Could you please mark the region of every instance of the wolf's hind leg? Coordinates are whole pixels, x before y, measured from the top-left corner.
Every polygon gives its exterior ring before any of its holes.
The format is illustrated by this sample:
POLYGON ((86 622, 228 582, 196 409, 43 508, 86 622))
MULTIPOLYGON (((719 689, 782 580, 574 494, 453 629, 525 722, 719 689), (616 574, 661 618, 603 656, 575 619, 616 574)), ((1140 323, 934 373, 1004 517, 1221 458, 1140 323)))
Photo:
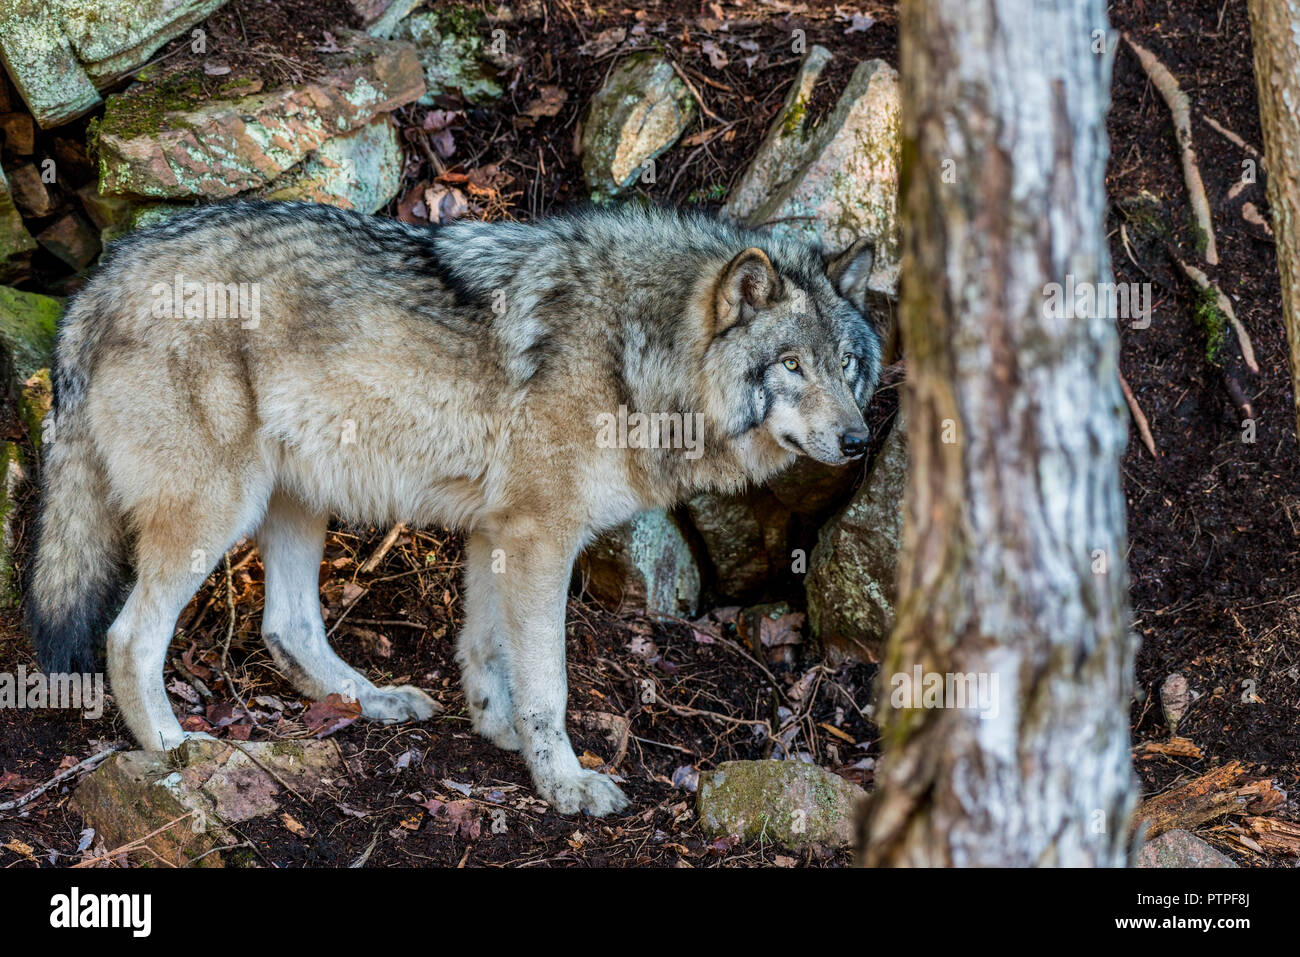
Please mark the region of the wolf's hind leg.
POLYGON ((313 512, 280 491, 274 493, 256 539, 265 570, 265 605, 262 622, 262 637, 279 670, 300 693, 318 701, 333 693, 359 701, 364 717, 385 722, 428 719, 443 709, 434 699, 413 685, 378 687, 338 657, 328 643, 320 606, 318 573, 323 552, 328 515, 313 512))
POLYGON ((522 744, 515 727, 515 710, 511 696, 509 652, 502 619, 503 610, 498 590, 500 576, 493 571, 491 541, 481 533, 471 533, 466 543, 466 616, 457 643, 457 658, 462 674, 462 684, 474 731, 505 750, 517 751, 522 744))
POLYGON ((203 510, 170 503, 151 508, 149 516, 139 527, 136 544, 136 581, 121 611, 107 631, 107 674, 116 704, 141 747, 151 750, 171 750, 192 734, 183 732, 169 704, 162 671, 179 614, 239 532, 237 514, 216 507, 203 510))

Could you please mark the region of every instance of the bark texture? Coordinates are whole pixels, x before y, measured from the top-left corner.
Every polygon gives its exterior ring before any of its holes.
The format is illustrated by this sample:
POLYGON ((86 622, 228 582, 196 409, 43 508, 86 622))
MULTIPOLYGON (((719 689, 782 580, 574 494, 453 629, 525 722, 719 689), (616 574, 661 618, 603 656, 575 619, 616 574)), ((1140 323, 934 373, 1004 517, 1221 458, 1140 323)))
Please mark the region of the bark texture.
POLYGON ((1284 318, 1290 350, 1293 391, 1300 422, 1300 0, 1248 0, 1259 107, 1267 169, 1267 187, 1281 283, 1284 318))
POLYGON ((1115 866, 1127 863, 1129 818, 1135 801, 1128 724, 1133 652, 1127 601, 1125 514, 1118 469, 1127 425, 1117 373, 1117 334, 1110 314, 1053 319, 1044 309, 1047 284, 1111 282, 1104 228, 1105 117, 1115 42, 1103 0, 904 0, 901 7, 904 255, 902 321, 909 372, 905 397, 911 456, 897 622, 881 672, 880 715, 886 752, 864 820, 864 863, 879 866, 1115 866), (919 664, 925 673, 990 675, 998 680, 994 717, 972 708, 893 707, 894 682, 919 664))

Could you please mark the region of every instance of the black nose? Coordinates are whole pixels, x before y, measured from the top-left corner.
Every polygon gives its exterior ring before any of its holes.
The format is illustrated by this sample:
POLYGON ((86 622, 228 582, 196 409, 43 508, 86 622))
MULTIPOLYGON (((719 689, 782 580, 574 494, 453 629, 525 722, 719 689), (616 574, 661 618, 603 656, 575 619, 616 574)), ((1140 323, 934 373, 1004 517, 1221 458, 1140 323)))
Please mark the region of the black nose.
POLYGON ((847 457, 857 457, 863 455, 867 448, 869 433, 865 430, 853 430, 842 434, 840 441, 841 452, 847 457))

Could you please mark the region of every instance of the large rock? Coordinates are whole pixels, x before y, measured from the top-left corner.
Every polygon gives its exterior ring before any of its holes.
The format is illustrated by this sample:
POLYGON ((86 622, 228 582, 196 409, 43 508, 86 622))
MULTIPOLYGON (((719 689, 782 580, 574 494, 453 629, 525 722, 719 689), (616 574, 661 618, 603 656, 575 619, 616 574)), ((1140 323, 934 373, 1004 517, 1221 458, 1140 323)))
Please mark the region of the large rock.
POLYGON ((1137 854, 1134 866, 1140 868, 1235 868, 1239 866, 1225 855, 1201 839, 1182 829, 1172 829, 1145 843, 1137 854))
POLYGON ((588 187, 597 200, 612 197, 632 186, 651 162, 677 141, 694 117, 696 106, 690 92, 667 60, 651 53, 638 53, 624 59, 613 69, 604 85, 593 97, 583 118, 581 145, 583 173, 588 187))
POLYGON ((808 845, 841 846, 853 841, 855 809, 865 790, 818 766, 798 761, 726 761, 715 770, 700 773, 696 810, 703 830, 709 837, 735 836, 748 841, 765 840, 796 848, 808 845))
POLYGON ((703 493, 692 498, 687 505, 692 523, 700 535, 714 573, 713 589, 723 598, 739 598, 761 591, 767 583, 789 567, 789 529, 791 514, 767 489, 759 488, 736 494, 703 493))
POLYGON ((152 835, 145 845, 168 865, 224 866, 219 847, 239 842, 228 829, 230 825, 277 811, 284 784, 308 798, 322 783, 340 772, 340 755, 332 743, 316 741, 253 742, 240 744, 193 738, 172 752, 120 752, 109 757, 85 779, 75 792, 74 805, 109 850, 152 835))
POLYGON ((146 62, 159 47, 203 20, 227 0, 80 0, 74 3, 49 0, 7 0, 0 22, 0 56, 37 122, 44 128, 60 125, 91 110, 100 102, 99 92, 146 62))
POLYGON ((589 593, 603 605, 613 610, 638 610, 652 616, 693 618, 697 612, 700 595, 700 573, 690 545, 673 516, 661 510, 644 512, 632 521, 599 537, 582 555, 579 567, 589 593))
POLYGON ((14 202, 9 182, 4 173, 0 169, 0 282, 13 282, 26 278, 29 272, 31 255, 37 245, 28 231, 14 202))
POLYGON ((34 218, 46 217, 53 212, 57 206, 57 202, 34 164, 29 163, 13 168, 8 175, 13 201, 24 216, 34 218))
POLYGON ((102 249, 99 234, 79 214, 68 212, 36 236, 38 243, 77 272, 89 267, 102 249))
POLYGON ((721 599, 740 600, 768 591, 782 579, 805 574, 808 557, 818 526, 844 501, 861 474, 861 468, 829 466, 801 457, 788 469, 771 478, 766 485, 731 494, 708 492, 695 496, 687 502, 690 518, 702 541, 713 572, 712 588, 721 599))
POLYGON ((860 63, 832 112, 813 128, 809 128, 807 105, 817 80, 830 56, 823 48, 812 46, 781 110, 723 211, 752 225, 770 224, 771 230, 818 243, 833 252, 843 251, 861 236, 872 239, 877 247, 867 291, 877 296, 896 297, 901 244, 897 211, 898 175, 900 153, 898 73, 881 59, 860 63))
POLYGON ((901 413, 895 422, 866 479, 845 508, 824 526, 810 558, 806 594, 810 628, 832 662, 848 655, 862 660, 878 659, 893 626, 897 568, 903 526, 902 503, 907 471, 906 431, 901 413))
MULTIPOLYGON (((518 60, 504 52, 495 53, 491 44, 483 43, 489 31, 484 13, 470 8, 452 5, 435 11, 420 11, 407 18, 391 31, 392 38, 407 40, 414 44, 423 67, 427 91, 421 102, 430 106, 437 94, 458 93, 470 104, 483 104, 500 97, 504 91, 500 81, 503 73, 518 60)), ((394 13, 391 7, 370 32, 386 32, 384 24, 394 13)))
POLYGON ((807 109, 817 83, 833 55, 821 45, 813 45, 806 53, 794 80, 787 92, 782 106, 740 180, 728 196, 724 209, 734 219, 747 219, 771 198, 783 184, 790 182, 809 157, 809 131, 807 121, 807 109))
POLYGON ((354 34, 348 37, 351 52, 332 55, 327 73, 309 82, 225 100, 202 101, 198 78, 182 72, 130 87, 124 94, 110 96, 96 135, 101 193, 158 198, 222 198, 264 187, 332 139, 367 125, 378 116, 421 97, 426 86, 413 46, 354 34))
POLYGON ((368 213, 377 212, 396 195, 401 185, 404 159, 396 128, 387 115, 381 115, 355 132, 330 139, 301 163, 278 178, 261 194, 265 199, 313 201, 368 213))
POLYGON ((0 286, 0 339, 11 354, 14 370, 20 380, 28 379, 41 369, 49 366, 54 345, 56 324, 63 307, 59 299, 0 286))

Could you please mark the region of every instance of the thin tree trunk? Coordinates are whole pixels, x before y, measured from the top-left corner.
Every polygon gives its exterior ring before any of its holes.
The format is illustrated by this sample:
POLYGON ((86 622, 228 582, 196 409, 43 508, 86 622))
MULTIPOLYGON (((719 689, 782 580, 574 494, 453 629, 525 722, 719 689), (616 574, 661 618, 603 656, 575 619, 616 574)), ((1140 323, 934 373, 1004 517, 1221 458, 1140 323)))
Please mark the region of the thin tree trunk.
POLYGON ((1265 156, 1268 164, 1267 187, 1281 281, 1283 313, 1290 348, 1293 391, 1300 422, 1300 0, 1248 0, 1257 88, 1265 156))
POLYGON ((867 816, 864 863, 881 866, 1125 865, 1128 818, 1135 802, 1128 725, 1134 647, 1128 625, 1125 518, 1118 463, 1126 438, 1114 319, 1104 308, 1081 318, 1049 318, 1044 307, 1049 284, 1111 282, 1104 226, 1105 118, 1114 45, 1103 0, 904 0, 901 6, 904 264, 902 324, 909 369, 905 399, 911 455, 897 622, 880 676, 884 756, 867 816), (899 697, 919 666, 923 674, 986 676, 995 692, 986 708, 956 707, 951 688, 938 709, 899 697))

